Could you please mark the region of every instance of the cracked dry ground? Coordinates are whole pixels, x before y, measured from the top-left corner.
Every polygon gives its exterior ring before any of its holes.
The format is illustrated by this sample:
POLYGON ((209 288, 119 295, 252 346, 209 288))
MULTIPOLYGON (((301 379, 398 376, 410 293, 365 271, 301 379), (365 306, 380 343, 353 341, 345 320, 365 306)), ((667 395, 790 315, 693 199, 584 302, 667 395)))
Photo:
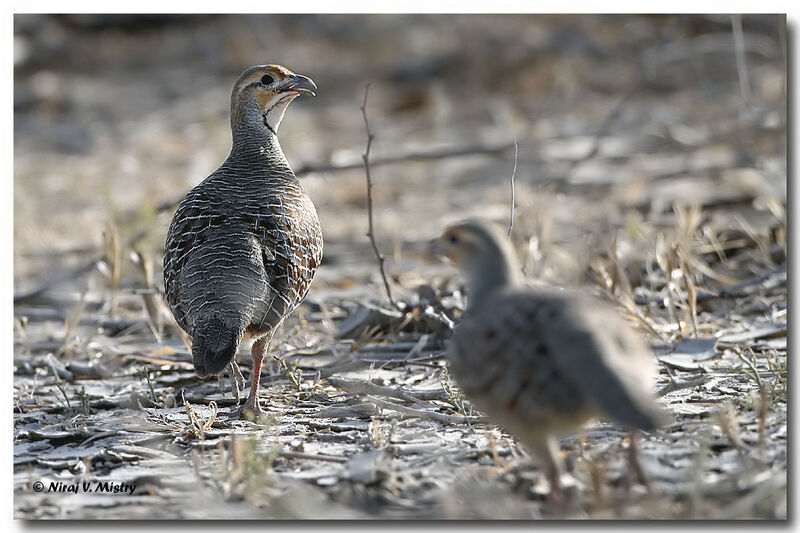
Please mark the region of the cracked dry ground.
MULTIPOLYGON (((164 314, 147 315, 144 297, 134 289, 119 289, 111 316, 108 295, 88 293, 62 313, 34 305, 17 307, 14 411, 16 516, 30 518, 274 517, 287 518, 354 517, 487 518, 535 518, 544 515, 546 490, 537 466, 510 436, 485 421, 462 396, 446 372, 444 350, 453 320, 457 321, 465 303, 456 277, 445 276, 404 296, 405 312, 335 296, 309 300, 287 322, 271 347, 279 357, 265 371, 262 402, 269 416, 254 424, 233 418, 236 402, 227 381, 199 381, 194 374, 189 353, 171 323, 158 324, 164 314), (134 494, 68 493, 48 492, 51 483, 84 481, 135 484, 134 494), (45 483, 45 492, 32 490, 36 480, 45 483)), ((629 444, 624 429, 599 421, 560 441, 569 470, 567 516, 661 518, 688 517, 718 518, 786 516, 786 273, 784 264, 762 264, 761 273, 745 281, 696 294, 696 315, 692 321, 680 267, 669 284, 655 272, 634 282, 618 271, 616 260, 608 256, 592 263, 600 294, 628 302, 627 313, 652 342, 660 361, 660 400, 675 420, 661 431, 641 435, 640 456, 650 490, 640 484, 627 458, 629 444)), ((751 243, 725 261, 764 259, 763 248, 751 243)), ((239 357, 248 371, 249 357, 239 357)))

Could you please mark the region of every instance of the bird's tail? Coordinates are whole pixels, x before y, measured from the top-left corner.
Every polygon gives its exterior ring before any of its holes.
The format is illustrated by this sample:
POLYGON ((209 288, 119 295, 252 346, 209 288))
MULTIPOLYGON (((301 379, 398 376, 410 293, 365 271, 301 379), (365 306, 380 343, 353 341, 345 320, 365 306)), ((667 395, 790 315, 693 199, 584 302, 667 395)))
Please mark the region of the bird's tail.
POLYGON ((217 314, 210 314, 198 318, 195 322, 192 339, 192 356, 196 374, 200 377, 205 377, 219 373, 227 366, 237 353, 244 329, 236 323, 217 314))

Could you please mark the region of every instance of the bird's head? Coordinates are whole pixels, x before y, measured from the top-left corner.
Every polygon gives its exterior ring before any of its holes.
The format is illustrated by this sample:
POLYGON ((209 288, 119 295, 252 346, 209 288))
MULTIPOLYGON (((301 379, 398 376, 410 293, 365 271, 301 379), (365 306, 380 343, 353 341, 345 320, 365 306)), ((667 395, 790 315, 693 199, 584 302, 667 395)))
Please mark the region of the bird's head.
POLYGON ((521 281, 521 273, 515 253, 510 243, 499 227, 481 220, 469 220, 448 226, 440 238, 434 241, 434 252, 447 258, 465 272, 474 292, 481 292, 504 285, 514 285, 521 281))
POLYGON ((499 251, 507 247, 505 239, 500 233, 499 229, 488 223, 477 220, 468 220, 447 227, 440 238, 435 242, 435 250, 446 257, 456 265, 465 270, 469 270, 472 264, 497 258, 499 251))
POLYGON ((258 65, 249 68, 241 74, 234 86, 231 99, 231 118, 234 126, 250 121, 261 121, 265 129, 269 130, 272 134, 276 134, 285 111, 289 104, 300 94, 306 94, 314 96, 317 86, 310 78, 294 73, 281 65, 258 65))

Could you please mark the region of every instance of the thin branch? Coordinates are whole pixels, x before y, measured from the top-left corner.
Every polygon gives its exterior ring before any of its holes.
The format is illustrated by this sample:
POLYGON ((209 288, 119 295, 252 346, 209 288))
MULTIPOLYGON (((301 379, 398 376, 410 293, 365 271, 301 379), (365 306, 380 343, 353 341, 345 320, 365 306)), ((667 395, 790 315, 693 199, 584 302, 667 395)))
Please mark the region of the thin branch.
POLYGON ((409 401, 416 402, 427 400, 449 401, 446 395, 442 389, 430 390, 410 390, 403 388, 394 388, 381 386, 368 381, 362 381, 331 377, 327 379, 330 384, 339 389, 354 393, 376 395, 396 398, 409 401))
POLYGON ((746 102, 750 99, 751 90, 749 78, 746 65, 744 37, 742 27, 741 15, 731 15, 731 22, 733 35, 736 60, 736 64, 741 94, 744 101, 746 102))
MULTIPOLYGON (((463 157, 479 155, 499 155, 514 147, 514 143, 505 142, 496 144, 479 144, 451 147, 444 147, 440 149, 411 152, 374 158, 370 163, 371 167, 414 161, 426 161, 456 157, 463 157)), ((327 162, 309 163, 301 166, 294 172, 298 177, 315 172, 335 172, 362 168, 362 161, 355 161, 340 163, 327 162)))
POLYGON ((701 376, 703 377, 688 381, 678 382, 671 379, 670 383, 660 389, 656 393, 656 397, 661 397, 675 391, 695 387, 703 384, 710 378, 707 376, 701 376))
POLYGON ((278 451, 278 456, 283 458, 292 459, 308 460, 341 463, 346 463, 349 459, 346 457, 342 457, 329 455, 304 453, 285 450, 278 451))
POLYGON ((511 184, 511 199, 510 216, 507 237, 510 238, 513 227, 514 218, 515 200, 515 177, 517 169, 518 155, 518 144, 515 138, 514 145, 514 164, 510 182, 511 184))
MULTIPOLYGON (((83 326, 98 326, 102 328, 116 332, 120 332, 138 326, 147 326, 147 321, 142 319, 110 319, 104 318, 94 315, 81 315, 77 324, 83 326)), ((15 316, 22 317, 26 317, 33 322, 38 322, 50 320, 55 320, 64 321, 69 319, 69 315, 63 312, 51 309, 44 309, 35 307, 15 308, 15 316)))
POLYGON ((471 416, 460 416, 448 415, 436 412, 419 410, 407 407, 375 397, 371 395, 366 395, 366 399, 383 409, 389 409, 397 412, 403 417, 411 417, 432 420, 442 423, 449 424, 462 424, 479 423, 487 421, 485 417, 471 416))
MULTIPOLYGON (((727 298, 737 294, 735 292, 746 287, 762 283, 770 278, 774 275, 786 271, 786 262, 781 264, 759 275, 742 281, 735 284, 726 286, 721 289, 717 295, 709 295, 712 297, 727 298)), ((748 293, 744 296, 752 296, 752 293, 748 293)))
POLYGON ((378 247, 374 235, 372 190, 373 184, 371 178, 369 156, 374 135, 370 127, 366 111, 366 107, 370 82, 365 85, 364 97, 361 109, 367 135, 367 142, 365 152, 362 157, 365 170, 367 185, 368 230, 367 235, 369 238, 373 249, 378 261, 380 272, 387 295, 389 300, 393 306, 398 307, 392 296, 390 286, 385 271, 385 259, 378 247))
MULTIPOLYGON (((455 157, 463 157, 481 155, 499 155, 513 148, 515 143, 507 143, 495 144, 478 144, 443 148, 435 150, 418 151, 395 155, 372 158, 370 162, 370 167, 416 161, 430 161, 455 157)), ((329 161, 304 164, 294 171, 296 176, 300 177, 314 172, 337 172, 356 169, 363 167, 363 159, 342 163, 334 163, 329 161)), ((160 213, 172 210, 178 205, 182 198, 176 198, 156 205, 156 211, 160 213)))
POLYGON ((66 281, 77 279, 96 268, 100 262, 104 260, 104 255, 97 255, 87 262, 71 270, 58 272, 49 279, 36 288, 24 293, 18 293, 14 295, 14 304, 16 305, 35 301, 54 287, 66 281))

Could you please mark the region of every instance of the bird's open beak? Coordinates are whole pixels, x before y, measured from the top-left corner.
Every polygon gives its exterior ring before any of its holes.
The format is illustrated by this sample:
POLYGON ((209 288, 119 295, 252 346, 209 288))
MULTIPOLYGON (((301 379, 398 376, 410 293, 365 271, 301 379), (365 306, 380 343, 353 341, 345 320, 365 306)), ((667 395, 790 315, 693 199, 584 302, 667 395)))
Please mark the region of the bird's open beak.
POLYGON ((316 96, 315 92, 317 88, 316 84, 308 77, 296 74, 293 74, 287 78, 286 78, 284 87, 282 88, 281 92, 290 91, 295 91, 301 94, 307 94, 311 96, 316 96))

